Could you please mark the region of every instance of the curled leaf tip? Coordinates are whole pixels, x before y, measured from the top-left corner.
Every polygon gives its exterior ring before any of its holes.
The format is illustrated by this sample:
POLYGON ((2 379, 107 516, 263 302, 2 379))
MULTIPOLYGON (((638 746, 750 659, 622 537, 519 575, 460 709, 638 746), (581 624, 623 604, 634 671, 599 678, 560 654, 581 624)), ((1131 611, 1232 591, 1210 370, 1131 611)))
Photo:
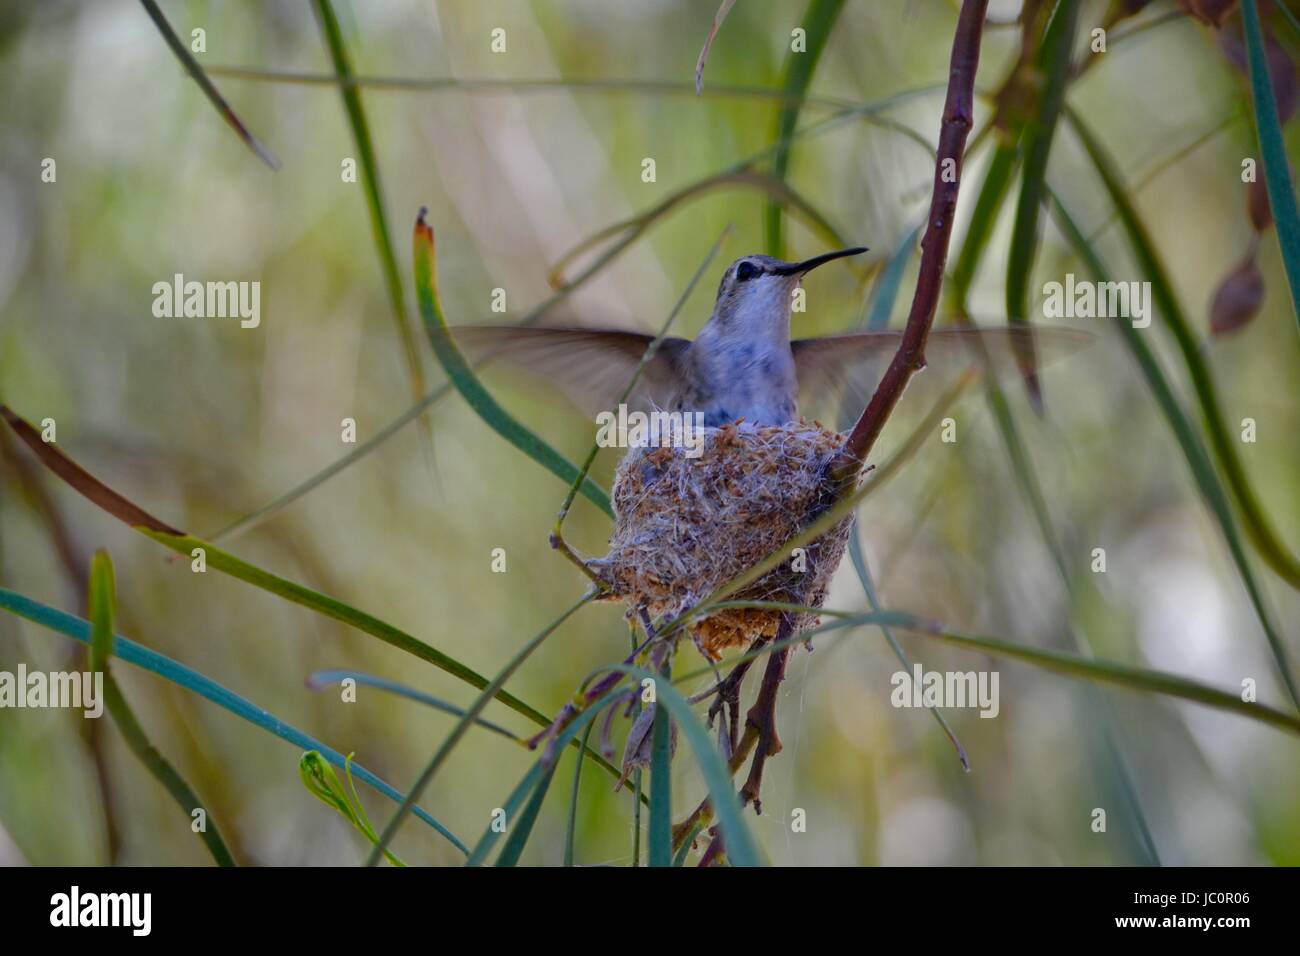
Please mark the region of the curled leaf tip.
POLYGON ((434 234, 432 228, 427 221, 427 207, 422 206, 419 211, 415 228, 415 232, 417 240, 422 240, 432 244, 434 240, 434 234))

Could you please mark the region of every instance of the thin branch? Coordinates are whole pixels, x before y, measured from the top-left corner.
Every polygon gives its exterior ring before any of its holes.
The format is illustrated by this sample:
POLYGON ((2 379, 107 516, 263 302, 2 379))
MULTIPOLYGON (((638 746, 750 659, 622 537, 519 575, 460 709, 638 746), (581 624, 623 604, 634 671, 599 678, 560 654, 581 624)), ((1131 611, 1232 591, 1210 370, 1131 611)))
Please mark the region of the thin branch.
POLYGON ((940 133, 931 206, 919 270, 918 281, 902 341, 871 400, 854 427, 844 449, 832 464, 830 474, 840 488, 854 480, 912 375, 924 366, 924 349, 937 309, 958 195, 963 154, 973 119, 974 85, 987 0, 963 0, 952 50, 949 83, 940 133))

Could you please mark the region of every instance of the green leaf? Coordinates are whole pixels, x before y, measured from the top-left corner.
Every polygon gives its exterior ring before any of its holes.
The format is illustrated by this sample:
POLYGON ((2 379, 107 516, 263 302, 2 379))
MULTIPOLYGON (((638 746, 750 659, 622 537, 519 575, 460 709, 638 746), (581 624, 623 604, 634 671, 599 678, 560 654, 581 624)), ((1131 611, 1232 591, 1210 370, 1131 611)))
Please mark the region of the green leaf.
MULTIPOLYGON (((866 625, 891 624, 925 638, 1020 661, 1077 679, 1169 696, 1236 713, 1300 737, 1300 717, 1259 703, 1244 701, 1238 696, 1175 674, 1055 651, 1023 646, 991 637, 973 636, 947 630, 939 622, 928 623, 913 616, 896 612, 862 613, 820 608, 817 613, 834 619, 793 637, 767 644, 760 649, 729 659, 734 662, 758 658, 779 650, 806 642, 818 635, 866 625)), ((729 602, 727 606, 801 611, 801 606, 774 602, 753 601, 749 602, 729 602)), ((681 676, 676 681, 685 682, 711 673, 710 669, 701 669, 681 676)))
POLYGON ((889 260, 884 270, 874 284, 869 302, 868 315, 864 324, 866 329, 872 331, 881 331, 888 328, 890 319, 905 270, 924 226, 922 223, 906 234, 889 260))
MULTIPOLYGON (((577 734, 590 726, 598 714, 606 707, 614 703, 623 692, 615 688, 593 702, 585 709, 557 736, 554 748, 557 753, 570 744, 577 742, 577 734)), ((533 792, 548 771, 540 758, 532 765, 504 803, 500 809, 504 812, 507 830, 524 800, 533 792)), ((489 823, 467 859, 465 866, 477 866, 484 864, 501 834, 489 823)))
MULTIPOLYGON (((714 812, 722 831, 729 861, 734 866, 759 866, 762 861, 749 830, 744 821, 740 804, 732 783, 731 772, 706 730, 685 699, 670 683, 647 670, 633 665, 619 664, 607 669, 619 671, 638 680, 651 679, 656 680, 656 705, 667 710, 690 746, 707 785, 714 812)), ((653 817, 657 801, 651 798, 651 813, 653 817)), ((671 850, 667 862, 671 864, 671 850)))
MULTIPOLYGON (((1269 75, 1256 0, 1242 0, 1242 15, 1255 120, 1262 154, 1265 181, 1290 289, 1294 315, 1300 324, 1300 217, 1292 184, 1278 109, 1269 75)), ((1285 10, 1285 2, 1276 4, 1285 10)))
MULTIPOLYGON (((1046 171, 1053 138, 1071 71, 1071 54, 1079 5, 1078 0, 1060 0, 1047 26, 1039 54, 1038 67, 1045 75, 1045 83, 1037 115, 1028 122, 1023 133, 1024 165, 1022 184, 1015 216, 1007 266, 1006 297, 1007 321, 1014 325, 1027 325, 1029 317, 1029 281, 1039 240, 1039 212, 1042 202, 1046 171)), ((1036 406, 1042 404, 1032 347, 1018 355, 1031 398, 1036 406)))
MULTIPOLYGON (((811 0, 800 22, 806 32, 806 49, 802 52, 789 51, 786 55, 783 89, 789 98, 784 104, 776 119, 775 138, 779 145, 772 158, 772 174, 779 181, 786 180, 789 164, 790 140, 795 130, 803 99, 836 20, 844 4, 844 0, 811 0)), ((783 209, 775 200, 769 200, 765 210, 766 244, 769 255, 784 259, 783 209)))
MULTIPOLYGON (((671 753, 672 722, 666 709, 656 704, 651 744, 650 785, 651 809, 650 813, 648 841, 649 863, 650 867, 668 867, 672 864, 671 753)), ((671 677, 666 668, 662 676, 665 683, 671 677)))
POLYGON ((499 867, 515 867, 530 836, 555 773, 556 765, 552 764, 542 774, 519 818, 511 828, 505 845, 495 865, 499 867))
MULTIPOLYGON (((565 841, 564 866, 571 867, 575 865, 575 851, 577 819, 583 765, 590 735, 595 724, 588 724, 583 736, 582 746, 578 751, 575 761, 574 777, 567 818, 565 841)), ((634 801, 639 808, 639 800, 634 801)))
POLYGON ((361 100, 360 91, 351 81, 354 75, 339 25, 330 0, 314 0, 314 5, 327 43, 345 110, 358 153, 358 158, 375 245, 378 253, 387 291, 407 363, 413 396, 417 401, 425 391, 424 377, 416 340, 407 311, 401 280, 387 223, 379 170, 367 119, 361 100))
POLYGON ((1019 152, 1016 142, 1010 138, 999 138, 993 157, 990 161, 950 282, 950 292, 962 311, 964 311, 976 270, 1008 191, 1018 162, 1019 152))
MULTIPOLYGON (((345 766, 349 789, 345 790, 334 771, 317 750, 305 752, 299 762, 300 778, 308 791, 319 800, 336 811, 373 844, 377 838, 357 795, 351 777, 352 753, 347 756, 345 766)), ((394 866, 403 867, 407 865, 392 853, 385 851, 385 856, 394 866)))
MULTIPOLYGON (((334 767, 345 768, 346 760, 342 754, 188 667, 117 634, 113 640, 113 653, 119 659, 153 673, 179 686, 196 693, 241 718, 292 744, 300 750, 318 750, 334 767)), ((0 588, 0 608, 85 644, 90 644, 91 627, 88 622, 4 588, 0 588)), ((365 782, 394 801, 400 801, 402 795, 380 778, 360 766, 356 766, 357 775, 365 782)), ((438 821, 420 807, 413 812, 465 853, 469 849, 438 821)))
POLYGON ((597 593, 591 590, 544 628, 517 652, 482 691, 433 755, 383 830, 366 862, 369 867, 376 864, 382 851, 388 847, 408 812, 412 809, 439 769, 474 721, 492 699, 498 695, 506 682, 532 653, 571 616, 595 597, 597 593))
POLYGON ((171 50, 229 126, 233 129, 243 142, 272 170, 279 169, 279 163, 272 153, 250 132, 221 95, 204 71, 172 29, 154 0, 142 0, 142 4, 171 50))
MULTIPOLYGON (((481 384, 450 334, 438 295, 433 232, 425 220, 425 210, 421 209, 412 241, 417 298, 431 344, 449 378, 467 402, 491 428, 517 448, 567 483, 573 482, 579 474, 579 470, 544 441, 506 412, 481 384)), ((613 512, 607 494, 588 478, 583 478, 582 493, 612 518, 613 512)))
MULTIPOLYGON (((350 679, 361 685, 371 686, 426 705, 446 713, 461 717, 467 713, 464 709, 400 683, 360 672, 346 669, 316 671, 308 678, 307 685, 313 690, 319 690, 323 687, 350 679)), ((509 729, 477 717, 474 724, 521 744, 523 740, 509 729)))
POLYGON ((182 776, 152 744, 109 670, 109 661, 113 653, 113 632, 116 604, 115 576, 111 559, 107 551, 99 550, 92 556, 88 597, 91 618, 90 627, 91 668, 97 674, 102 674, 104 704, 130 749, 150 773, 167 791, 183 812, 187 823, 192 825, 194 811, 202 810, 205 828, 198 833, 218 866, 236 866, 235 861, 210 811, 182 776))

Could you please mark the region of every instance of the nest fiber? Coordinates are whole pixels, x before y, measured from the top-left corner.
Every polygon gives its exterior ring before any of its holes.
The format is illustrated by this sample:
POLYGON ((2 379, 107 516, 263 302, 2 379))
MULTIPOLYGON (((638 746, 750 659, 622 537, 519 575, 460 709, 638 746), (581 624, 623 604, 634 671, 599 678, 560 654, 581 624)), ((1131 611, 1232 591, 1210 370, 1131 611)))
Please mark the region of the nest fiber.
MULTIPOLYGON (((652 619, 668 619, 688 609, 781 547, 802 529, 825 489, 824 467, 843 448, 844 436, 816 423, 798 422, 783 426, 748 426, 742 422, 704 430, 702 452, 678 447, 631 449, 618 468, 613 493, 616 521, 607 557, 591 562, 591 567, 631 608, 648 611, 652 619)), ((831 577, 841 561, 852 520, 847 518, 729 599, 777 601, 821 607, 831 577)), ((782 613, 771 609, 725 609, 691 623, 691 635, 706 654, 716 660, 724 649, 776 635, 782 613)), ((795 632, 812 627, 819 618, 805 612, 794 620, 795 632)))

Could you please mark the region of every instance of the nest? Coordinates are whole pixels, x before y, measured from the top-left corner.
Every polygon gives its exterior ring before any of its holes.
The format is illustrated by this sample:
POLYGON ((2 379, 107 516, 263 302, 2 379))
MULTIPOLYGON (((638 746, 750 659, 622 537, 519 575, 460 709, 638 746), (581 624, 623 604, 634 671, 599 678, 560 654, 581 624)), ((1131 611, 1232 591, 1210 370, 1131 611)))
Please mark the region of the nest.
MULTIPOLYGON (((811 510, 825 492, 824 467, 841 450, 845 437, 819 424, 802 421, 783 426, 748 426, 742 422, 704 430, 702 452, 674 446, 630 450, 618 468, 613 493, 616 521, 607 557, 589 562, 593 571, 635 611, 645 610, 654 620, 677 616, 781 547, 804 528, 811 510)), ((848 540, 851 516, 729 599, 777 601, 820 607, 848 540)), ((768 609, 729 608, 694 621, 689 628, 698 648, 715 661, 726 648, 749 645, 754 639, 776 635, 782 612, 768 609)), ((818 616, 805 612, 794 619, 794 633, 816 625, 818 616)))

